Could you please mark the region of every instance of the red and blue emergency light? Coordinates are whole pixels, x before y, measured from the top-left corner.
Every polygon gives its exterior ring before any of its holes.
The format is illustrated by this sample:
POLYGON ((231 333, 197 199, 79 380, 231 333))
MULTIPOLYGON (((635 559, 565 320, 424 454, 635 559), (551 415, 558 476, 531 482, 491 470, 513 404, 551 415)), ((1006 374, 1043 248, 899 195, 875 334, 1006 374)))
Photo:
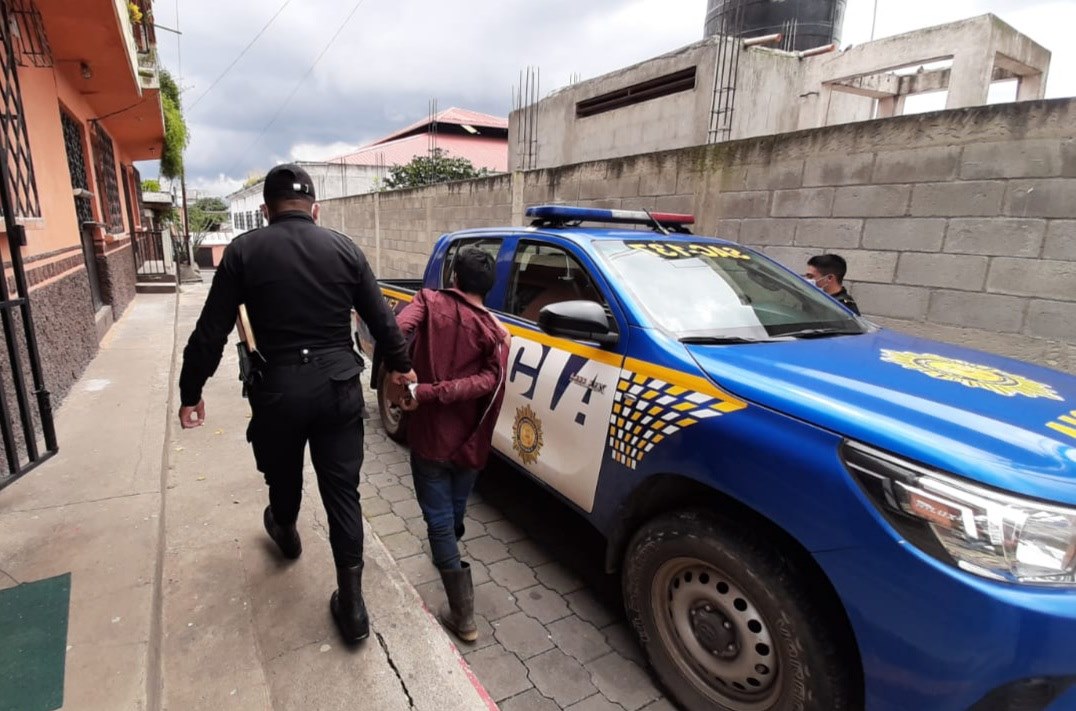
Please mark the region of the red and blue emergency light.
POLYGON ((694 215, 684 214, 612 209, 589 208, 565 205, 541 205, 527 208, 525 215, 538 221, 546 223, 561 224, 571 222, 601 222, 606 223, 652 225, 656 222, 663 226, 674 227, 694 224, 694 215))

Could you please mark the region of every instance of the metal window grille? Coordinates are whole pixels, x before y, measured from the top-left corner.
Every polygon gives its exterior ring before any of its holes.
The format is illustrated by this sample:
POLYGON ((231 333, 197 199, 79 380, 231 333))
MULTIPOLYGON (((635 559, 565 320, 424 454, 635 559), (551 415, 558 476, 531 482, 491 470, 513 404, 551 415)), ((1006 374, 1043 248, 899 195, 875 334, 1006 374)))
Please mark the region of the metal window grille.
POLYGON ((0 0, 0 37, 4 46, 0 49, 0 120, 3 140, 7 148, 7 157, 12 193, 13 209, 17 217, 40 217, 41 213, 19 83, 15 50, 15 38, 12 29, 14 20, 8 0, 0 0))
POLYGON ((41 15, 33 0, 2 0, 2 4, 6 7, 5 18, 5 28, 10 32, 16 61, 19 65, 45 68, 53 66, 53 59, 41 15))
POLYGON ((78 120, 72 117, 65 111, 61 111, 61 121, 65 148, 71 180, 72 189, 76 191, 80 190, 86 192, 75 195, 75 204, 77 217, 80 224, 94 221, 87 171, 85 146, 82 126, 78 120))
POLYGON ((92 122, 92 137, 95 172, 97 180, 102 220, 112 234, 123 232, 122 210, 113 144, 112 140, 97 122, 92 122))

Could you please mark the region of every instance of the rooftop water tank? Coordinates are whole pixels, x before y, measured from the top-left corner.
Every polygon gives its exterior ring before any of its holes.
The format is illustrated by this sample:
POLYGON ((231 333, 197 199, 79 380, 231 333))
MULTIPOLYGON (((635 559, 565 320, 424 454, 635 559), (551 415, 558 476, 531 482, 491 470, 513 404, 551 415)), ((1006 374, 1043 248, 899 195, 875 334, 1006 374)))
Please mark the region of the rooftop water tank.
POLYGON ((705 26, 705 37, 721 34, 723 28, 727 27, 726 34, 745 38, 781 33, 792 34, 795 39, 791 49, 800 51, 839 42, 847 0, 709 0, 705 26))

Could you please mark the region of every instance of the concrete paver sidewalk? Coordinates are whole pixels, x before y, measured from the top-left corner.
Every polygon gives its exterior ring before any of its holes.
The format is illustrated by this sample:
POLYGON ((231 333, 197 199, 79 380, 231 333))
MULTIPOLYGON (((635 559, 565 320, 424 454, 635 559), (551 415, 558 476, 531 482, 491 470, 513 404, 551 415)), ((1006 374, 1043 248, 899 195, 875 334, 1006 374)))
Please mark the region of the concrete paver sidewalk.
MULTIPOLYGON (((62 453, 0 494, 0 588, 70 572, 72 582, 64 709, 409 709, 466 710, 494 707, 447 636, 429 614, 378 538, 368 530, 364 583, 374 631, 357 651, 340 643, 328 609, 328 597, 336 585, 324 518, 312 471, 308 472, 300 529, 305 545, 301 560, 282 562, 260 526, 266 491, 244 437, 249 409, 240 396, 234 347, 229 345, 219 372, 206 388, 207 425, 187 433, 173 425, 176 335, 186 340, 208 288, 197 284, 176 295, 140 296, 107 337, 100 353, 59 410, 57 423, 62 453)), ((377 452, 366 454, 377 468, 377 452)))

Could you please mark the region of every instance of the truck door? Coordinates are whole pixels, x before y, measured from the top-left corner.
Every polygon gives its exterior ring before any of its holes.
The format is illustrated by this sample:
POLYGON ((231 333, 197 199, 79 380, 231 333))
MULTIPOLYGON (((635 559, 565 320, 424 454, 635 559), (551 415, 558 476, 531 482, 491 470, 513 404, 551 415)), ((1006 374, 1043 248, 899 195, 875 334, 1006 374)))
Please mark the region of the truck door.
POLYGON ((624 339, 612 349, 602 349, 592 344, 550 336, 540 331, 536 323, 542 307, 562 301, 589 300, 602 304, 621 334, 626 334, 625 322, 618 315, 619 306, 603 292, 603 286, 566 246, 531 240, 520 240, 513 255, 504 296, 503 315, 513 335, 506 380, 506 396, 493 438, 494 448, 589 513, 592 509, 606 444, 612 408, 623 359, 624 339))

